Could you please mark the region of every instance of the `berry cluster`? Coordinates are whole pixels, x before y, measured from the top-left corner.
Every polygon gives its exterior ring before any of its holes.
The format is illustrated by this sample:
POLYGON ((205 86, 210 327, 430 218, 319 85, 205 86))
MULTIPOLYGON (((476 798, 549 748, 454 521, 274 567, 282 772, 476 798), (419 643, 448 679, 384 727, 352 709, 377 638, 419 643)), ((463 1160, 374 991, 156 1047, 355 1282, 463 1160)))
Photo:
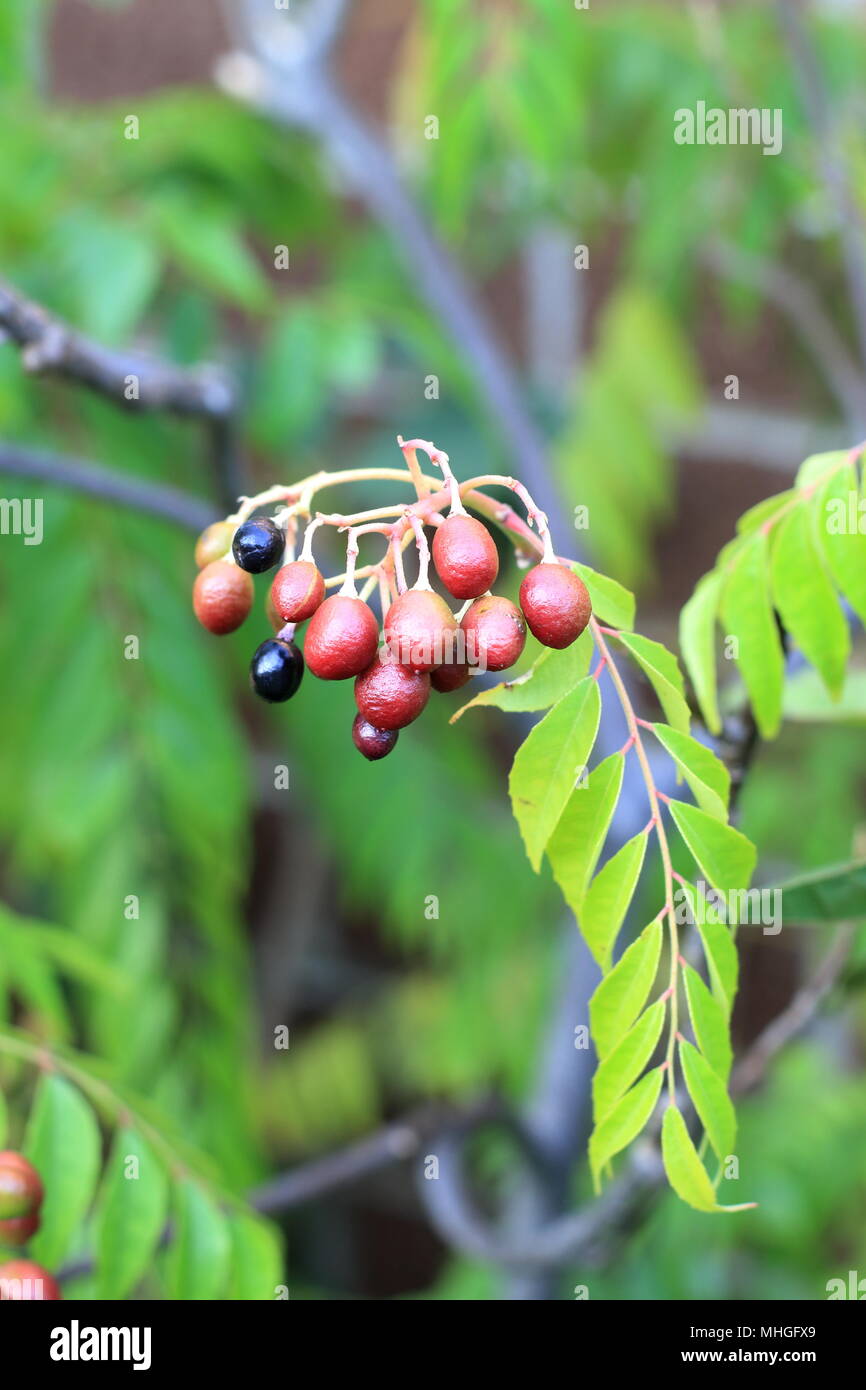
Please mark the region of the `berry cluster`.
MULTIPOLYGON (((0 1244, 19 1246, 27 1242, 39 1228, 43 1189, 42 1182, 34 1167, 18 1152, 4 1150, 0 1155, 0 1244)), ((56 1281, 39 1265, 25 1258, 0 1264, 0 1300, 60 1300, 62 1295, 56 1281)))
POLYGON ((582 580, 554 554, 546 519, 516 480, 489 475, 458 487, 445 454, 423 441, 400 442, 410 471, 392 475, 415 485, 418 501, 350 516, 311 513, 312 493, 335 483, 393 474, 391 469, 316 475, 290 488, 278 488, 244 502, 236 516, 212 525, 198 538, 195 555, 199 570, 193 590, 194 613, 205 628, 220 635, 236 630, 248 616, 254 600, 253 575, 276 569, 266 605, 275 635, 261 643, 251 659, 250 678, 253 691, 269 702, 287 701, 298 691, 306 665, 321 680, 353 679, 357 712, 352 729, 353 743, 368 760, 378 760, 394 749, 399 731, 420 716, 432 691, 456 691, 478 671, 505 671, 522 655, 527 627, 544 646, 562 649, 578 639, 591 617, 590 597, 582 580), (461 494, 469 491, 506 530, 534 543, 542 558, 522 579, 518 605, 490 592, 499 572, 499 551, 485 524, 465 511, 461 494), (329 524, 348 532, 346 572, 327 581, 313 559, 312 540, 318 527, 329 524), (355 570, 359 536, 373 531, 388 540, 386 558, 362 572, 355 570), (480 484, 510 486, 527 507, 527 520, 476 491, 480 484), (414 453, 421 446, 441 469, 447 486, 440 491, 420 473, 414 453), (415 537, 420 569, 414 586, 406 588, 401 552, 415 537), (430 562, 448 596, 463 603, 458 613, 429 583, 430 562), (378 583, 383 631, 366 598, 378 583), (277 500, 285 504, 271 518, 252 515, 258 507, 277 500), (307 521, 301 553, 294 556, 299 517, 307 521), (294 641, 297 625, 307 622, 303 654, 294 641), (430 548, 424 525, 436 527, 430 548), (360 595, 356 585, 363 572, 367 582, 360 595), (528 527, 537 526, 537 543, 528 527))

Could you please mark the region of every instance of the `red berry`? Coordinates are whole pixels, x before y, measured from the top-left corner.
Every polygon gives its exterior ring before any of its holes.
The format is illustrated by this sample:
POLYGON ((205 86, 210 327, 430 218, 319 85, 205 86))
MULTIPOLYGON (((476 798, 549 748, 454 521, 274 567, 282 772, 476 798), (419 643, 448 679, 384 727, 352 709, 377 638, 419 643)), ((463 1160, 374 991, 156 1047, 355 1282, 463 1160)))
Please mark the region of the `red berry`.
POLYGON ((436 530, 432 544, 432 555, 437 573, 448 591, 458 599, 476 598, 490 589, 498 576, 499 562, 496 546, 489 532, 481 522, 471 516, 459 513, 450 515, 436 530))
POLYGON ((430 679, 428 675, 410 669, 393 660, 383 660, 378 657, 356 678, 354 691, 356 704, 362 717, 375 728, 386 731, 397 730, 413 722, 423 711, 430 694, 430 679))
POLYGON ((376 654, 378 643, 378 624, 372 611, 361 598, 338 594, 325 600, 313 615, 308 626, 304 648, 306 663, 315 676, 327 680, 338 680, 355 676, 368 667, 376 654))
POLYGON ((445 600, 430 589, 411 589, 399 597, 390 607, 385 622, 385 643, 394 661, 418 672, 428 672, 454 657, 457 639, 458 625, 445 600))
POLYGON ((374 727, 359 713, 355 718, 352 728, 352 738, 357 749, 370 761, 380 760, 392 751, 397 742, 399 735, 398 730, 385 730, 374 727))
POLYGON ((23 1244, 35 1233, 39 1226, 39 1213, 43 1197, 43 1187, 37 1171, 21 1154, 13 1151, 2 1151, 0 1155, 0 1243, 23 1244))
POLYGON ((590 596, 585 584, 571 569, 562 564, 545 562, 536 566, 525 575, 520 587, 520 604, 530 629, 539 642, 551 648, 562 649, 572 644, 586 628, 592 612, 590 596))
POLYGON ((470 679, 471 671, 469 665, 464 662, 453 661, 442 665, 433 671, 430 676, 432 688, 441 693, 449 693, 462 687, 470 679))
POLYGON ((225 521, 218 521, 205 528, 198 538, 195 549, 195 563, 199 569, 225 556, 230 548, 234 531, 233 525, 225 521))
POLYGON ((477 599, 466 612, 460 625, 465 635, 467 660, 490 671, 500 671, 512 665, 522 653, 526 637, 526 625, 520 612, 509 599, 497 596, 488 596, 477 599))
POLYGON ((196 617, 207 630, 218 635, 230 633, 240 627, 250 612, 254 595, 254 587, 251 575, 230 562, 216 561, 207 565, 196 578, 193 590, 193 606, 196 617))
POLYGON ((59 1285, 44 1268, 32 1261, 26 1260, 13 1260, 0 1265, 0 1301, 55 1301, 62 1300, 62 1295, 59 1285))
POLYGON ((277 572, 271 590, 272 604, 286 623, 299 623, 311 617, 325 599, 324 577, 312 561, 298 560, 284 564, 277 572))

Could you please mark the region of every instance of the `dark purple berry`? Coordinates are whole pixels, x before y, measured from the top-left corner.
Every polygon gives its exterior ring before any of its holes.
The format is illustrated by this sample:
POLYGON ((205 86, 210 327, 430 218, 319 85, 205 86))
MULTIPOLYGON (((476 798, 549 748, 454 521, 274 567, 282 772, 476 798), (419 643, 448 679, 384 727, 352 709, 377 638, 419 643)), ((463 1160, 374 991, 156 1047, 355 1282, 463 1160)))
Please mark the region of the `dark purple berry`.
POLYGON ((251 686, 259 696, 269 702, 283 702, 292 697, 299 688, 304 670, 303 654, 295 643, 272 637, 263 642, 257 649, 251 662, 250 673, 251 686))
POLYGON ((382 730, 372 725, 359 713, 355 718, 352 728, 352 738, 357 749, 370 761, 378 760, 388 755, 396 745, 399 735, 398 730, 382 730))
POLYGON ((250 573, 262 573, 272 568, 282 556, 285 546, 285 537, 283 532, 271 518, 254 518, 244 523, 236 530, 232 543, 232 551, 236 564, 242 569, 250 573))

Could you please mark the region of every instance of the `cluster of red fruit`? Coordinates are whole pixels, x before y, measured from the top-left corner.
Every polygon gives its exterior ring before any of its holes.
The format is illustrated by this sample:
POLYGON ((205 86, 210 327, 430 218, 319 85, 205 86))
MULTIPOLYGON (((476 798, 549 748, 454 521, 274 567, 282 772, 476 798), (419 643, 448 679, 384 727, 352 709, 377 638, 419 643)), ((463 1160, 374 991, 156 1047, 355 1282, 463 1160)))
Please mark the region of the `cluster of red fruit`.
MULTIPOLYGON (((527 629, 545 646, 565 649, 584 631, 591 614, 590 596, 581 578, 554 557, 548 540, 544 560, 528 571, 520 585, 519 605, 489 592, 500 570, 497 548, 487 528, 458 505, 436 526, 431 555, 439 580, 452 598, 465 602, 463 612, 455 616, 446 600, 432 589, 427 578, 426 545, 418 517, 413 520, 422 560, 418 582, 385 606, 381 647, 378 621, 368 604, 357 593, 351 572, 340 591, 327 598, 324 577, 312 558, 308 537, 299 559, 284 558, 270 589, 269 606, 277 636, 259 646, 251 665, 252 688, 267 700, 285 700, 296 692, 305 664, 321 680, 355 679, 356 716, 352 732, 355 745, 371 761, 385 756, 395 745, 399 730, 420 716, 432 691, 456 691, 476 670, 503 671, 523 653, 527 629), (308 620, 303 656, 293 642, 295 626, 308 620)), ((215 523, 200 536, 195 555, 200 569, 193 591, 194 610, 199 620, 211 633, 231 633, 246 619, 253 601, 252 573, 271 568, 284 556, 285 536, 276 519, 250 519, 234 529, 230 522, 215 523)))
MULTIPOLYGON (((0 1245, 23 1245, 39 1228, 43 1189, 42 1182, 34 1167, 18 1152, 4 1150, 0 1155, 0 1245)), ((0 1300, 60 1300, 62 1296, 59 1286, 47 1271, 33 1261, 20 1259, 0 1263, 0 1300)))

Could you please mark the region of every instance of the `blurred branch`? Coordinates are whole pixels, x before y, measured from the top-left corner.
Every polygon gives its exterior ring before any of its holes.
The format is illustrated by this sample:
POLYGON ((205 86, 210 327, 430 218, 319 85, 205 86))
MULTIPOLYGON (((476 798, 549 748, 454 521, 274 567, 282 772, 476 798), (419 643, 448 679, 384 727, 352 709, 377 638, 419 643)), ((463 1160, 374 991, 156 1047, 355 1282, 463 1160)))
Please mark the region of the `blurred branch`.
POLYGON ((263 1214, 275 1214, 314 1200, 345 1186, 353 1184, 382 1169, 417 1157, 425 1144, 445 1128, 465 1132, 481 1125, 507 1119, 502 1102, 495 1098, 485 1098, 461 1112, 447 1112, 440 1106, 432 1106, 414 1116, 387 1126, 370 1136, 337 1152, 323 1156, 281 1175, 249 1194, 250 1204, 263 1214))
POLYGON ((824 375, 851 427, 861 431, 866 423, 866 378, 811 286, 794 273, 774 263, 745 252, 730 243, 718 242, 708 249, 703 258, 707 265, 725 278, 755 289, 788 317, 824 375))
POLYGON ((807 1026, 839 978, 852 948, 855 932, 854 926, 847 924, 840 928, 830 950, 809 982, 795 994, 787 1008, 772 1021, 759 1036, 734 1070, 731 1084, 733 1093, 741 1094, 751 1090, 762 1081, 774 1057, 807 1026))
POLYGON ((863 236, 866 230, 858 201, 852 189, 846 163, 839 146, 837 124, 815 43, 807 31, 803 17, 804 6, 801 0, 776 0, 776 12, 799 83, 804 110, 813 132, 817 155, 818 170, 836 212, 861 362, 866 371, 866 243, 863 236))
POLYGON ((114 502, 167 519, 195 532, 201 531, 214 517, 214 508, 204 501, 171 487, 124 476, 94 464, 62 455, 25 448, 12 444, 0 444, 0 474, 6 473, 72 489, 108 501, 114 502))
POLYGON ((185 368, 127 352, 115 351, 95 343, 4 282, 0 280, 0 331, 22 349, 21 360, 27 372, 51 375, 79 384, 111 400, 118 407, 132 411, 165 411, 179 416, 200 418, 208 428, 215 472, 226 504, 232 506, 242 487, 234 424, 238 404, 235 389, 229 377, 218 367, 185 368))
POLYGON ((238 49, 219 60, 215 79, 226 92, 285 126, 311 132, 352 191, 390 235, 395 251, 406 264, 413 285, 457 347, 517 469, 542 510, 555 514, 555 492, 547 465, 545 444, 526 406, 520 382, 461 268, 430 229, 430 224, 405 187, 391 152, 341 95, 326 64, 338 35, 338 21, 345 6, 314 0, 302 7, 300 22, 275 12, 272 0, 228 0, 224 8, 238 49))

